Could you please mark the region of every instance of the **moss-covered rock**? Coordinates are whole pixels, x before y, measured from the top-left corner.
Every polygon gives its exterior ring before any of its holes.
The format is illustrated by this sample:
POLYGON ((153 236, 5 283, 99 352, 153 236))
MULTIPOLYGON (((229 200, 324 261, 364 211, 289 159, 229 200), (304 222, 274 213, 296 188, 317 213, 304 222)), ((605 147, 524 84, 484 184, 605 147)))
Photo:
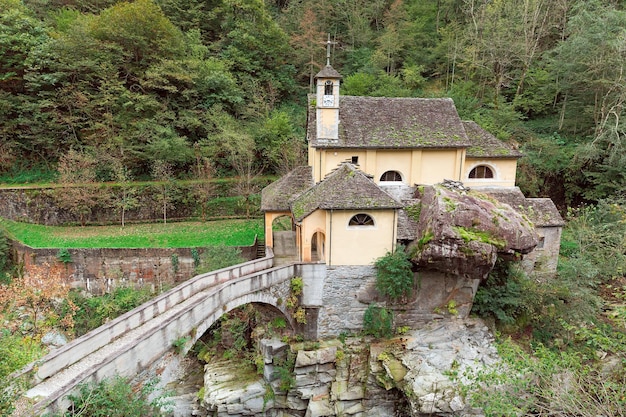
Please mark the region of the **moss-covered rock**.
POLYGON ((538 239, 532 224, 514 209, 486 195, 466 189, 460 190, 437 185, 423 187, 418 228, 421 232, 420 236, 412 245, 417 248, 412 261, 424 269, 435 270, 460 276, 484 279, 493 267, 498 256, 515 256, 528 253, 537 245, 538 239))

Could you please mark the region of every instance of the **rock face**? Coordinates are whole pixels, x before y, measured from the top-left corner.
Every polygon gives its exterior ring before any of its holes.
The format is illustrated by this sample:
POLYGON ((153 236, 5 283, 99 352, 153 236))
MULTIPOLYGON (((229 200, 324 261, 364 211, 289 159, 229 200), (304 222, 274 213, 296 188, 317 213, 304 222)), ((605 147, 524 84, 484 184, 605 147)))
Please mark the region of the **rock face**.
POLYGON ((481 411, 471 407, 460 394, 458 383, 451 375, 458 375, 462 383, 463 372, 468 369, 476 370, 496 363, 498 359, 491 335, 481 320, 450 319, 433 322, 421 329, 412 331, 399 338, 379 342, 357 338, 324 342, 320 347, 290 346, 275 340, 263 342, 261 348, 265 362, 264 375, 251 378, 243 378, 232 363, 218 362, 207 365, 205 372, 205 393, 202 403, 213 417, 264 415, 269 417, 376 416, 380 417, 437 415, 443 417, 482 416, 481 411))
POLYGON ((531 222, 511 207, 485 195, 460 187, 436 185, 423 187, 421 198, 421 207, 418 227, 420 238, 408 246, 416 248, 415 255, 412 259, 421 269, 434 270, 453 275, 477 279, 484 279, 494 266, 498 256, 513 256, 530 252, 537 245, 538 239, 531 222))
POLYGON ((463 377, 467 370, 476 371, 480 369, 488 369, 499 361, 492 334, 480 319, 468 319, 462 320, 454 320, 434 321, 421 329, 411 332, 404 342, 404 349, 394 354, 406 369, 406 373, 402 380, 396 383, 405 392, 411 393, 409 397, 412 416, 430 415, 447 416, 482 416, 482 411, 471 407, 459 393, 459 383, 471 383, 463 377))

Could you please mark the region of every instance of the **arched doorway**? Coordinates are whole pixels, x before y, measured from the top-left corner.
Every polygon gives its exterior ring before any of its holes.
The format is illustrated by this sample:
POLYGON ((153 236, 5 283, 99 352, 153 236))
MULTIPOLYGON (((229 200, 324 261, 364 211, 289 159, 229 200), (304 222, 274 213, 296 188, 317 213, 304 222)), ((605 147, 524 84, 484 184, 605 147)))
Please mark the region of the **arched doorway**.
POLYGON ((325 235, 322 231, 318 231, 313 234, 311 241, 311 261, 314 262, 325 261, 325 235))
POLYGON ((284 215, 276 218, 272 221, 272 233, 273 247, 275 258, 275 264, 276 266, 297 260, 296 234, 291 216, 284 215))

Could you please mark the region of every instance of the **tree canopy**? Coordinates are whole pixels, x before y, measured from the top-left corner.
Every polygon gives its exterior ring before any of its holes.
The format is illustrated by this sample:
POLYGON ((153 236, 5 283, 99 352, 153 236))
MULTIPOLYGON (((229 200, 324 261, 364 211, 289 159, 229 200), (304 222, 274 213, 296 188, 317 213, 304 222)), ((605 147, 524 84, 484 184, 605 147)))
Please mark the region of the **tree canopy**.
POLYGON ((333 38, 332 64, 344 77, 343 91, 348 95, 452 97, 462 117, 474 120, 503 140, 517 141, 526 156, 520 162, 520 186, 530 196, 551 196, 562 206, 622 194, 625 188, 623 103, 626 97, 624 78, 626 15, 622 3, 609 0, 499 0, 487 2, 472 0, 317 1, 139 0, 132 2, 76 0, 47 2, 0 0, 0 160, 0 173, 43 167, 56 172, 59 161, 72 149, 94 156, 111 168, 99 169, 99 179, 111 179, 120 165, 136 178, 149 178, 155 160, 169 163, 176 177, 190 176, 197 158, 210 160, 216 175, 237 174, 232 154, 253 154, 256 170, 277 174, 287 151, 290 165, 303 153, 306 95, 312 88, 312 76, 324 65, 326 32, 333 38))

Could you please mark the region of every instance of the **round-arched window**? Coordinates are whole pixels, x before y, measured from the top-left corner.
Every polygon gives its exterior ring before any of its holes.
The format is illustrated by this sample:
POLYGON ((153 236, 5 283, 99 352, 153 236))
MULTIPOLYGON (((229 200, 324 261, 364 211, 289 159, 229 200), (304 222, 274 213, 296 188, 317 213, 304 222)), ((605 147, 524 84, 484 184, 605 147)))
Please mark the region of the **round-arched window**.
POLYGON ((381 183, 382 182, 388 182, 393 181, 400 182, 402 181, 402 177, 400 173, 396 171, 392 170, 384 172, 380 178, 381 183))
POLYGON ((374 226, 374 219, 370 216, 364 213, 360 213, 355 215, 351 218, 349 222, 349 226, 374 226))
POLYGON ((484 165, 480 165, 475 167, 470 171, 469 176, 470 179, 487 179, 494 178, 493 170, 489 167, 484 165))
POLYGON ((333 85, 332 81, 329 80, 325 82, 324 91, 324 95, 333 95, 333 85))

